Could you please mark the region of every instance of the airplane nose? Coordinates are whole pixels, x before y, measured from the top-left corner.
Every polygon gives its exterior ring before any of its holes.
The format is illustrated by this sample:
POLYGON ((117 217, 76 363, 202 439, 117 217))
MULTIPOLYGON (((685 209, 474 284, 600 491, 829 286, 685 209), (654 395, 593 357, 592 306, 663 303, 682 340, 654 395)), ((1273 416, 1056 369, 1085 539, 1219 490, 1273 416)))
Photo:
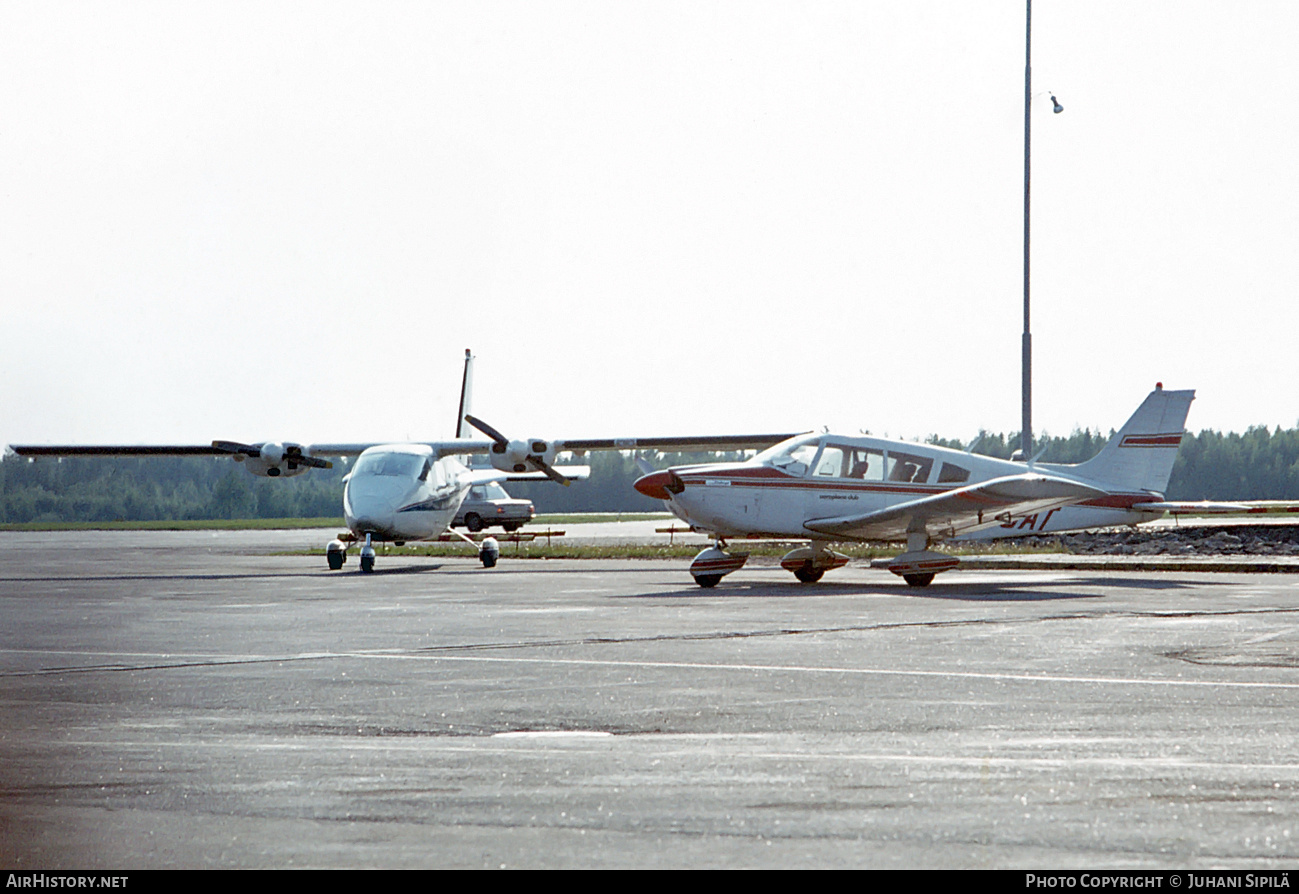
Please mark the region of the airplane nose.
POLYGON ((681 493, 684 489, 684 484, 678 476, 671 470, 664 470, 651 473, 636 480, 633 485, 637 491, 649 497, 660 500, 670 500, 673 495, 681 493))
POLYGON ((386 479, 374 476, 351 479, 345 487, 344 498, 345 517, 351 529, 383 532, 391 530, 394 526, 395 512, 405 489, 405 482, 398 479, 386 479))

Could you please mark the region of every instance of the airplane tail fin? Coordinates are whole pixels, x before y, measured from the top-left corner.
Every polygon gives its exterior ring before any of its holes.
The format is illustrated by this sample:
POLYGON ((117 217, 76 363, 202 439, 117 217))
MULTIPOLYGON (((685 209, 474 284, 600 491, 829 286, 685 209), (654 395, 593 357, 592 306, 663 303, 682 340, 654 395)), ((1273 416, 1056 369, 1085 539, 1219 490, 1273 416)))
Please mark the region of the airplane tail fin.
POLYGON ((1153 491, 1161 494, 1165 493, 1184 430, 1185 421, 1195 394, 1194 390, 1166 391, 1158 384, 1128 421, 1094 458, 1070 468, 1074 474, 1104 483, 1114 488, 1153 491))
POLYGON ((472 412, 472 376, 473 356, 470 349, 465 349, 465 362, 458 414, 455 428, 453 429, 455 438, 464 439, 473 437, 473 433, 465 417, 472 412))

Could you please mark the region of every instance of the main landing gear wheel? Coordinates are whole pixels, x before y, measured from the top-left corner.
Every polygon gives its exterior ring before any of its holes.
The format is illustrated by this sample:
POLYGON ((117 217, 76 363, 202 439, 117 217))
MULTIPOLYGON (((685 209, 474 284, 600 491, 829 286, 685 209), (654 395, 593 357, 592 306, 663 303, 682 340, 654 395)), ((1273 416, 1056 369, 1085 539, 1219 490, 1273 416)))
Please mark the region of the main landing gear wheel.
POLYGON ((793 572, 797 580, 805 584, 810 584, 818 582, 824 576, 824 569, 816 569, 810 562, 793 572))
POLYGON ((465 516, 465 524, 469 531, 476 533, 484 529, 485 526, 480 516, 475 513, 470 513, 465 516))
POLYGON ((500 548, 498 543, 494 537, 486 537, 482 542, 479 554, 479 558, 484 568, 493 568, 497 563, 500 552, 500 548))
POLYGON ((935 577, 935 573, 916 573, 912 574, 903 574, 904 581, 910 586, 917 587, 924 587, 929 585, 935 577))
POLYGON ((694 576, 695 581, 701 588, 714 588, 721 580, 724 575, 712 574, 698 575, 694 576))
POLYGON ((359 561, 360 563, 360 570, 365 573, 369 573, 373 571, 375 559, 373 556, 361 556, 359 561))
POLYGON ((342 540, 336 538, 328 543, 326 550, 328 569, 335 571, 340 570, 346 562, 347 556, 346 550, 347 546, 342 540))

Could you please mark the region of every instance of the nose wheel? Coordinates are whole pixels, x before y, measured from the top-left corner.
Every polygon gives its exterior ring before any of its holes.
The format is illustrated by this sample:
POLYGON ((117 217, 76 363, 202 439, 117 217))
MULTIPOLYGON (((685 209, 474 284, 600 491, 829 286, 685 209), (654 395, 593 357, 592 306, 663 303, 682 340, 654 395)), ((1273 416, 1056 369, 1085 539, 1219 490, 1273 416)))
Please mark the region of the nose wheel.
POLYGON ((365 543, 360 552, 360 556, 359 560, 361 573, 371 573, 374 568, 376 554, 372 544, 372 535, 367 533, 365 539, 365 543))
POLYGON ((747 560, 749 554, 729 554, 724 551, 725 542, 719 539, 712 546, 701 551, 692 561, 690 572, 698 585, 703 588, 711 588, 716 586, 724 576, 742 567, 747 560))

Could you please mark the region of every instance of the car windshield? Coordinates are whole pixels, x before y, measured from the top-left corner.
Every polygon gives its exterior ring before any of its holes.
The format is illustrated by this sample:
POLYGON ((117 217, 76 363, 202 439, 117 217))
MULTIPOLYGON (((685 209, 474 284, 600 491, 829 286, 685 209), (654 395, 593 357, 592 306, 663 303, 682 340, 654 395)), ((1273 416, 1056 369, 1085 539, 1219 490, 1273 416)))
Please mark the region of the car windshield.
POLYGON ((367 452, 360 457, 353 474, 359 476, 371 475, 414 478, 422 471, 426 457, 417 454, 388 452, 367 452))
POLYGON ((499 500, 506 500, 511 498, 501 485, 494 482, 475 486, 470 489, 469 499, 478 501, 499 500))

